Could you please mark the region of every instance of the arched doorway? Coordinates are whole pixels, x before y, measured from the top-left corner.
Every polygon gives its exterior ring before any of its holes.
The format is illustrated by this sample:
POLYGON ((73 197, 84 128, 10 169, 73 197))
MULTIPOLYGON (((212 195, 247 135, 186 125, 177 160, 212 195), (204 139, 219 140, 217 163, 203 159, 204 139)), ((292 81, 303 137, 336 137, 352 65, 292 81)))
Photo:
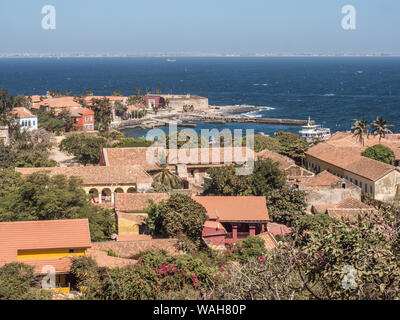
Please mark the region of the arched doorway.
POLYGON ((108 188, 106 188, 102 190, 101 197, 102 203, 111 203, 112 201, 112 197, 111 190, 108 188))
POLYGON ((127 193, 136 193, 136 188, 132 187, 130 187, 129 189, 128 187, 127 193))
POLYGON ((117 193, 124 193, 124 190, 121 188, 116 188, 114 192, 117 193))
POLYGON ((90 202, 95 204, 99 204, 100 199, 99 198, 99 193, 97 189, 93 188, 94 189, 90 189, 89 192, 90 198, 90 202))

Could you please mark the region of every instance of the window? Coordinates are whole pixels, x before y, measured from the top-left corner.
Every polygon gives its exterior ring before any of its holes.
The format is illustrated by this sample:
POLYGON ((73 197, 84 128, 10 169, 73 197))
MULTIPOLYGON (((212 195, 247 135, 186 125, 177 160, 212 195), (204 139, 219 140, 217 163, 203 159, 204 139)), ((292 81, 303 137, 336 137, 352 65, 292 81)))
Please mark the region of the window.
POLYGON ((365 193, 369 192, 368 191, 368 186, 369 185, 365 184, 365 193))
POLYGON ((370 186, 370 193, 373 194, 373 188, 374 187, 370 186))
POLYGON ((363 183, 361 181, 360 183, 360 187, 362 188, 363 187, 363 183))
POLYGON ((76 253, 76 250, 74 249, 69 249, 69 253, 76 253))
POLYGON ((90 121, 94 120, 93 119, 92 115, 91 117, 90 115, 90 121))
POLYGON ((89 117, 85 117, 85 122, 89 122, 89 117))
POLYGON ((358 181, 359 180, 355 179, 355 185, 359 186, 358 185, 358 181))

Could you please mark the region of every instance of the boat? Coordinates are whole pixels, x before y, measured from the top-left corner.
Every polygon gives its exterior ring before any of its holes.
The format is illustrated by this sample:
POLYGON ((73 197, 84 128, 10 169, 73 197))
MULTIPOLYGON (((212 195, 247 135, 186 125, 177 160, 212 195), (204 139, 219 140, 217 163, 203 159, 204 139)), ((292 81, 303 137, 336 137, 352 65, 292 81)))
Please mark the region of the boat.
POLYGON ((308 125, 302 126, 302 128, 299 132, 300 136, 308 142, 312 142, 316 140, 328 140, 331 136, 331 132, 329 128, 325 128, 320 125, 314 124, 313 125, 309 116, 309 118, 307 124, 308 125))
POLYGON ((174 59, 168 59, 165 61, 170 62, 176 62, 176 60, 174 59))

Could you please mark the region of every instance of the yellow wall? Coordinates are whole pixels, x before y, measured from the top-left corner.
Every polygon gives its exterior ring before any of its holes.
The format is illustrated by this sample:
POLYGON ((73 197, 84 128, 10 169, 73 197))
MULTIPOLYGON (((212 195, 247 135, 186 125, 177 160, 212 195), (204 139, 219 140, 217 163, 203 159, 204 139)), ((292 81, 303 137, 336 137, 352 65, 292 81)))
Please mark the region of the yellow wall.
POLYGON ((69 249, 55 249, 51 250, 19 250, 18 253, 18 260, 37 259, 59 258, 68 257, 81 256, 86 255, 86 249, 74 249, 75 253, 71 253, 70 254, 69 249))
POLYGON ((118 234, 133 234, 138 235, 139 233, 139 224, 135 221, 130 220, 121 218, 119 218, 118 221, 118 234))

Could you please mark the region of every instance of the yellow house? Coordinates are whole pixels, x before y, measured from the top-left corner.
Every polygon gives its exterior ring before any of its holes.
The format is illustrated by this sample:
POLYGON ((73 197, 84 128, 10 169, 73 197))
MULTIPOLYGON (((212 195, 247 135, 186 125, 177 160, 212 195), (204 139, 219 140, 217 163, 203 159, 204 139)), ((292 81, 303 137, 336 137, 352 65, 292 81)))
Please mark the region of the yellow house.
POLYGON ((33 266, 35 273, 43 276, 50 280, 54 275, 56 290, 64 293, 69 292, 72 280, 70 273, 72 261, 72 257, 86 255, 87 249, 91 247, 89 224, 87 219, 75 219, 73 220, 33 221, 11 222, 4 222, 0 223, 0 266, 14 262, 20 262, 33 266))
POLYGON ((127 240, 132 239, 136 236, 146 234, 147 229, 143 220, 147 217, 146 208, 150 206, 151 202, 158 203, 164 200, 167 200, 169 196, 165 193, 124 194, 116 193, 115 209, 118 231, 118 240, 127 240))

